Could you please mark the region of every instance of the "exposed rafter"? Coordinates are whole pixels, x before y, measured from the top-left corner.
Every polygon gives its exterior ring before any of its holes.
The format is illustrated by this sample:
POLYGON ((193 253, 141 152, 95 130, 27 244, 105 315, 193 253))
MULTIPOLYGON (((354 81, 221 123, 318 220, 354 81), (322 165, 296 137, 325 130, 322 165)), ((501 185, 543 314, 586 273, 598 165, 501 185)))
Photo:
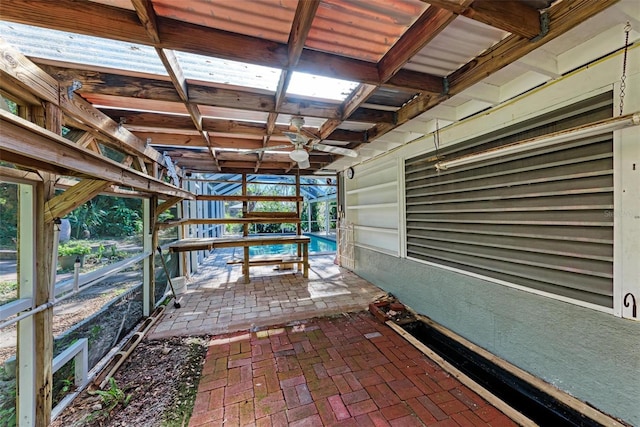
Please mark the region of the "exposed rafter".
POLYGON ((136 189, 168 196, 173 196, 191 199, 192 194, 125 166, 86 149, 81 148, 74 143, 27 121, 4 111, 0 110, 0 121, 3 131, 0 135, 0 157, 5 158, 5 154, 15 154, 24 158, 20 166, 35 167, 31 162, 37 162, 51 165, 64 171, 67 175, 77 174, 87 177, 93 177, 121 185, 132 187, 136 189), (28 152, 28 156, 23 155, 28 152))
MULTIPOLYGON (((503 91, 504 85, 482 82, 486 77, 524 57, 528 53, 613 4, 616 0, 564 0, 540 11, 532 5, 546 6, 544 2, 516 1, 493 2, 488 0, 408 0, 394 19, 369 5, 332 10, 336 17, 328 15, 327 3, 322 0, 298 1, 295 11, 289 6, 280 5, 288 25, 272 24, 267 34, 246 19, 256 13, 245 5, 239 7, 235 16, 223 23, 216 18, 195 21, 187 7, 171 12, 152 0, 132 0, 133 10, 97 2, 26 0, 3 0, 2 20, 153 46, 168 72, 168 77, 155 75, 143 68, 133 71, 98 65, 65 63, 66 58, 34 58, 56 81, 45 80, 45 74, 25 58, 20 77, 5 63, 0 70, 12 82, 1 87, 10 95, 36 105, 43 99, 60 106, 66 126, 88 133, 80 145, 99 153, 102 142, 122 150, 128 155, 124 162, 139 170, 154 173, 162 159, 154 148, 166 151, 192 171, 218 171, 241 170, 245 172, 292 171, 296 166, 285 153, 271 153, 259 148, 279 146, 290 149, 282 132, 290 130, 282 121, 284 115, 307 117, 309 125, 304 131, 331 145, 370 152, 364 145, 419 116, 440 117, 450 109, 449 121, 460 119, 482 107, 498 104, 512 95, 503 91), (278 68, 279 80, 263 87, 250 79, 261 78, 261 72, 238 74, 239 79, 220 80, 214 69, 210 79, 196 60, 177 58, 177 51, 278 68), (304 96, 287 94, 291 75, 297 71, 358 82, 359 86, 341 103, 323 98, 322 93, 304 96), (432 57, 462 25, 478 33, 480 40, 456 41, 476 52, 476 57, 451 51, 452 60, 432 57), (371 19, 378 19, 379 31, 371 31, 369 41, 364 29, 371 19), (460 15, 488 24, 492 29, 456 19, 460 15), (194 66, 193 80, 188 80, 182 67, 194 66), (423 114, 438 105, 438 115, 423 114), (454 96, 447 108, 439 104, 454 96), (41 76, 45 85, 31 84, 41 76), (248 155, 240 151, 249 149, 259 151, 248 155), (344 22, 355 22, 347 32, 344 22), (503 33, 496 28, 512 34, 501 40, 503 33), (334 34, 335 44, 327 43, 334 34), (451 32, 442 32, 451 25, 451 32)), ((552 55, 542 63, 529 61, 519 64, 554 79, 559 75, 552 55)), ((319 153, 309 145, 311 172, 335 160, 337 156, 319 153)), ((216 4, 202 6, 214 13, 216 4)))
POLYGON ((516 0, 504 0, 497 2, 494 0, 477 0, 473 1, 445 0, 422 0, 432 5, 452 12, 503 30, 516 35, 529 39, 543 35, 543 29, 541 25, 540 12, 524 3, 516 0))

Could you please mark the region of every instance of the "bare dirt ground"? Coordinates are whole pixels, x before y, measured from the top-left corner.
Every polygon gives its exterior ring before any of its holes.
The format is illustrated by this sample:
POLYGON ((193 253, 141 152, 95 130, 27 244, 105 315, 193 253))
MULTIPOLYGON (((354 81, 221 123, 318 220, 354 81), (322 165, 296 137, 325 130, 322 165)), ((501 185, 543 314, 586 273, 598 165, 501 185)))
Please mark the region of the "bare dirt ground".
POLYGON ((143 341, 138 345, 122 367, 114 375, 115 387, 107 387, 108 395, 104 398, 90 391, 83 391, 73 402, 50 426, 55 427, 69 427, 102 426, 108 427, 123 426, 151 427, 160 426, 187 426, 191 415, 208 343, 208 337, 176 337, 164 340, 143 341), (119 395, 118 401, 109 404, 109 396, 119 395))

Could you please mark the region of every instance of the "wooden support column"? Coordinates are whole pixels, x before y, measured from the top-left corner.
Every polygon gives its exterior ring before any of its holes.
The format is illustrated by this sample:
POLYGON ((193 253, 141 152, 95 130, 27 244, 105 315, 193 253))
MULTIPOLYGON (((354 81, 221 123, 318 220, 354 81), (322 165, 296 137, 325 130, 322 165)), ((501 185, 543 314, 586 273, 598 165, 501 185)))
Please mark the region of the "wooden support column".
MULTIPOLYGON (((53 251, 54 223, 45 221, 47 202, 54 197, 56 175, 42 172, 42 181, 35 184, 34 216, 36 225, 35 240, 36 270, 34 300, 35 307, 50 301, 52 269, 56 268, 51 255, 53 251)), ((50 422, 52 406, 52 372, 53 350, 53 333, 52 328, 53 308, 51 307, 33 315, 33 324, 35 335, 35 343, 33 351, 35 355, 35 426, 47 426, 50 422)), ((34 108, 33 117, 44 117, 44 127, 60 136, 62 127, 62 116, 61 111, 56 105, 46 102, 44 108, 34 108)))
POLYGON ((149 295, 151 287, 151 278, 153 275, 153 261, 157 250, 152 245, 152 226, 150 200, 146 198, 143 201, 143 228, 142 232, 143 236, 143 252, 151 251, 151 255, 143 260, 143 316, 149 316, 153 310, 151 308, 149 295))
MULTIPOLYGON (((295 181, 296 197, 300 197, 301 190, 300 181, 300 176, 299 171, 295 176, 295 181)), ((298 200, 296 203, 296 210, 297 216, 300 220, 301 218, 302 201, 298 200)), ((299 259, 302 255, 302 245, 298 243, 297 248, 297 256, 299 259)), ((298 221, 297 226, 297 235, 302 235, 302 228, 301 221, 298 221)), ((300 264, 298 264, 298 270, 300 270, 300 264)), ((305 266, 309 263, 305 261, 305 266)), ((307 246, 305 244, 305 249, 307 246)))
MULTIPOLYGON (((300 177, 299 173, 297 174, 296 175, 296 196, 298 200, 296 204, 296 211, 298 218, 301 218, 301 214, 303 203, 304 202, 300 199, 301 189, 300 181, 300 177)), ((302 234, 302 229, 301 222, 298 222, 297 227, 297 234, 300 235, 302 234)))
MULTIPOLYGON (((248 212, 248 200, 246 199, 247 193, 247 175, 243 173, 242 176, 242 190, 243 202, 242 200, 243 205, 242 209, 243 217, 245 217, 248 212)), ((249 225, 250 224, 246 223, 243 226, 243 235, 246 236, 249 234, 249 225)))
MULTIPOLYGON (((53 333, 52 328, 53 308, 49 308, 33 315, 35 341, 33 351, 35 355, 35 391, 36 413, 35 426, 47 426, 50 422, 52 406, 52 385, 53 333)), ((50 292, 51 269, 53 268, 51 254, 53 250, 53 222, 45 222, 45 203, 54 195, 54 175, 42 173, 43 182, 35 184, 35 198, 34 215, 36 223, 35 243, 36 247, 36 271, 34 301, 35 306, 46 304, 51 297, 50 292)))
POLYGON ((155 257, 159 255, 157 254, 158 238, 158 231, 155 226, 157 214, 156 216, 158 201, 157 196, 153 196, 143 201, 143 212, 144 216, 143 231, 143 250, 152 252, 151 256, 145 259, 144 265, 143 298, 143 315, 148 316, 152 313, 155 307, 155 257))

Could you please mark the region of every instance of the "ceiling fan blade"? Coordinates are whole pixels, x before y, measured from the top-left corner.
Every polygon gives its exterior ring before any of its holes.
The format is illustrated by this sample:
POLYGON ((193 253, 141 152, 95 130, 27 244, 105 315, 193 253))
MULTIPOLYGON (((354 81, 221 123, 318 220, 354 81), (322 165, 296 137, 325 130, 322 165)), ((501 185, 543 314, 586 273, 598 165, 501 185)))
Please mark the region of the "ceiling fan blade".
POLYGON ((345 156, 354 157, 358 157, 358 153, 354 150, 341 147, 332 146, 319 143, 313 144, 313 148, 321 151, 328 152, 345 156))
POLYGON ((266 151, 270 151, 288 148, 292 148, 291 147, 290 143, 286 145, 270 146, 242 152, 244 154, 253 154, 262 152, 266 151))
POLYGON ((308 159, 307 160, 300 162, 298 162, 298 165, 299 169, 306 169, 310 167, 310 163, 308 159))

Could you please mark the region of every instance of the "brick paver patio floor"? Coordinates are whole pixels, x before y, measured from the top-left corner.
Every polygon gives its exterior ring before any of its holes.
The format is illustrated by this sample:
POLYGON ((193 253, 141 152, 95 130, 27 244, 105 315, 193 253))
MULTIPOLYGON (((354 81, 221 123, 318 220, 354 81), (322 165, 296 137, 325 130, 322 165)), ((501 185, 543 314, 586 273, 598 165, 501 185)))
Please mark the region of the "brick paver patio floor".
POLYGON ((516 424, 469 389, 450 376, 391 329, 379 323, 367 311, 300 322, 282 327, 274 327, 261 331, 239 333, 212 338, 206 359, 190 426, 312 426, 335 425, 366 426, 512 426, 516 424))
POLYGON ((510 426, 515 424, 507 417, 448 374, 387 326, 377 322, 365 309, 369 303, 385 293, 353 273, 334 265, 332 256, 312 256, 310 276, 306 280, 296 271, 275 271, 270 267, 251 268, 251 283, 244 284, 240 265, 230 266, 225 262, 234 255, 232 250, 214 251, 200 267, 200 271, 192 278, 178 310, 170 303, 164 315, 146 337, 150 339, 181 335, 212 335, 200 382, 190 426, 311 426, 334 425, 370 426, 510 426))

